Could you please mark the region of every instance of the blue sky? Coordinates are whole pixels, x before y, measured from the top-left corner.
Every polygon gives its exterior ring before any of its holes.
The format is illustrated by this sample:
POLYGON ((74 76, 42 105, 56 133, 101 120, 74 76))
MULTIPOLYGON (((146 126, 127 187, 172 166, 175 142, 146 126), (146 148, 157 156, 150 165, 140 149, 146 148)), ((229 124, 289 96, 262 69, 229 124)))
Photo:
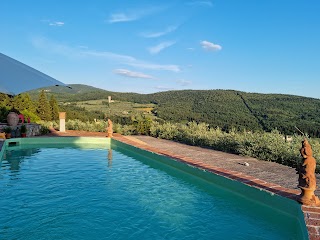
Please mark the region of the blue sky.
POLYGON ((45 1, 33 0, 0 0, 0 52, 16 59, 68 84, 79 83, 114 91, 148 93, 168 90, 191 89, 231 89, 249 92, 268 93, 281 93, 320 98, 320 0, 188 0, 182 1, 176 0, 164 1, 128 0, 109 1, 97 0, 86 1, 68 0, 45 1))

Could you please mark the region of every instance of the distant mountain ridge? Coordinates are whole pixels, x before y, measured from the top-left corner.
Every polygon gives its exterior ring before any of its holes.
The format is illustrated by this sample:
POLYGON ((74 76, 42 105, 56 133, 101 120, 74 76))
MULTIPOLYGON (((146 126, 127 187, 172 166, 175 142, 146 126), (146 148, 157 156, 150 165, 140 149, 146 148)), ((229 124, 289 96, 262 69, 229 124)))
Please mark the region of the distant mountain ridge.
MULTIPOLYGON (((87 100, 106 99, 111 95, 113 100, 141 103, 154 103, 158 105, 154 110, 154 114, 160 118, 168 121, 179 122, 195 121, 208 123, 212 127, 219 127, 227 131, 233 128, 240 130, 257 130, 270 131, 273 129, 277 129, 286 134, 292 134, 296 132, 295 125, 312 136, 320 136, 320 99, 281 94, 268 94, 250 93, 232 90, 184 90, 160 92, 149 94, 128 93, 114 92, 79 84, 71 84, 72 89, 61 87, 53 87, 45 88, 49 94, 53 94, 61 102, 85 101, 87 100)), ((32 98, 38 98, 39 90, 29 92, 32 98)))

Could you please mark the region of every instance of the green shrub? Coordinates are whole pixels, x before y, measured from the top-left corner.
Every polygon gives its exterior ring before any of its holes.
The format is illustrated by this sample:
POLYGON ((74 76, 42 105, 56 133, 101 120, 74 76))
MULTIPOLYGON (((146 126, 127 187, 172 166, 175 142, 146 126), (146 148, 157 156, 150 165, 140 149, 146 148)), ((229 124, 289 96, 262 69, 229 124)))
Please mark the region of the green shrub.
POLYGON ((41 126, 40 133, 40 135, 45 135, 49 133, 50 133, 50 132, 49 128, 45 126, 41 126))
POLYGON ((143 116, 139 118, 134 121, 133 126, 135 128, 134 132, 137 134, 144 135, 150 135, 150 131, 152 120, 149 118, 143 116))
MULTIPOLYGON (((290 166, 295 167, 300 163, 302 159, 299 151, 303 137, 301 136, 293 136, 290 142, 285 141, 284 136, 279 131, 275 130, 269 133, 267 132, 238 132, 233 129, 227 133, 222 131, 220 128, 210 129, 208 124, 191 122, 186 124, 173 124, 167 122, 163 124, 155 123, 151 124, 150 133, 151 136, 171 140, 177 141, 192 145, 207 147, 217 150, 230 153, 253 157, 262 160, 271 161, 290 166)), ((320 172, 320 143, 313 139, 308 139, 313 149, 313 155, 317 160, 317 172, 320 172)))
POLYGON ((133 125, 125 125, 123 126, 122 127, 121 134, 126 135, 132 135, 137 134, 137 131, 135 126, 133 125))
POLYGON ((21 113, 21 114, 25 115, 24 116, 26 122, 29 117, 30 121, 31 122, 37 122, 41 120, 39 116, 34 113, 31 112, 25 109, 26 110, 22 110, 21 113))
POLYGON ((106 121, 91 122, 87 121, 88 122, 83 122, 79 120, 68 120, 66 123, 66 129, 71 130, 85 131, 100 132, 106 132, 107 125, 108 125, 106 121))
POLYGON ((0 107, 0 122, 7 122, 7 116, 9 113, 10 112, 9 108, 5 107, 0 107))
POLYGON ((44 127, 49 129, 52 128, 56 129, 57 130, 59 129, 59 125, 58 122, 54 121, 46 121, 41 120, 37 121, 37 123, 38 124, 44 127))

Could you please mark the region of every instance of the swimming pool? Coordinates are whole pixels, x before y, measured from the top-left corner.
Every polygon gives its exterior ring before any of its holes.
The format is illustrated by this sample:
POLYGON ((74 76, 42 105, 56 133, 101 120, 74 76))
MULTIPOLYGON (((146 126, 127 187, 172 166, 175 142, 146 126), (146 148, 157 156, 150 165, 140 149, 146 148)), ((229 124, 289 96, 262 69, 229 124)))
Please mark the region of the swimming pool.
POLYGON ((307 234, 299 204, 293 201, 255 189, 152 153, 137 149, 114 140, 110 144, 109 139, 75 138, 35 139, 14 140, 4 149, 0 173, 0 236, 4 239, 204 239, 307 239, 307 234))

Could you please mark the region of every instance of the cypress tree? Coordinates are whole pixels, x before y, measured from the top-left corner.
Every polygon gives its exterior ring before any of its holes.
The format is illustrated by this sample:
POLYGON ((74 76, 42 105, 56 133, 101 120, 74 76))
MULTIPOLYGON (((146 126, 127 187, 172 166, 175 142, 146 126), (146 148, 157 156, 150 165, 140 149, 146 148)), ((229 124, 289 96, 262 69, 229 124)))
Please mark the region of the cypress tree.
POLYGON ((36 113, 36 109, 35 104, 32 100, 29 94, 25 94, 25 106, 26 110, 27 110, 33 113, 36 113))
POLYGON ((39 117, 42 119, 40 120, 49 121, 51 120, 51 115, 50 106, 45 93, 44 90, 42 90, 39 95, 38 104, 37 112, 39 117))
POLYGON ((26 110, 30 112, 35 114, 36 112, 36 110, 33 101, 31 99, 29 94, 21 94, 19 95, 14 97, 13 101, 13 105, 15 109, 19 110, 20 112, 24 110, 26 110))
POLYGON ((54 96, 52 94, 49 102, 51 113, 51 120, 57 120, 59 117, 59 108, 56 100, 54 96))

